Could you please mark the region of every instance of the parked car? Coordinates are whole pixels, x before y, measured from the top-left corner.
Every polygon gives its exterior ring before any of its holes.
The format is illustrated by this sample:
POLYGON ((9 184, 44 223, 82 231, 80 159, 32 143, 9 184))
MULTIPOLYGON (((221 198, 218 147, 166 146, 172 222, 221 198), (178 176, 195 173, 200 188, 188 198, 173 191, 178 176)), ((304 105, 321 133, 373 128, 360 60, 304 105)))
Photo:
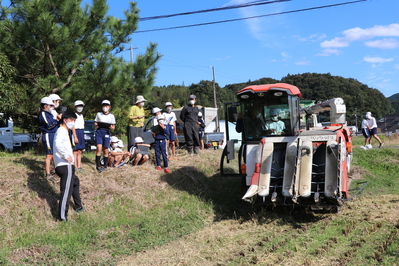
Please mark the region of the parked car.
POLYGON ((96 150, 95 136, 95 132, 96 128, 95 129, 94 121, 90 120, 89 121, 85 121, 84 135, 85 141, 85 150, 89 152, 93 150, 96 150))

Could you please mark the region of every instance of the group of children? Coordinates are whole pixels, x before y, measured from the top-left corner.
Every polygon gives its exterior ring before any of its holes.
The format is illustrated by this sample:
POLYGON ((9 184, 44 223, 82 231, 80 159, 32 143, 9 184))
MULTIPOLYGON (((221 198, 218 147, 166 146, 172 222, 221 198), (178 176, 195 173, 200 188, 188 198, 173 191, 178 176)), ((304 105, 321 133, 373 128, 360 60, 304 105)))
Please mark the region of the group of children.
MULTIPOLYGON (((75 171, 83 171, 81 164, 82 152, 85 148, 84 127, 84 118, 82 114, 85 104, 80 99, 74 102, 75 111, 65 110, 61 113, 57 112, 61 98, 56 94, 52 94, 41 99, 41 109, 39 115, 39 124, 42 134, 42 141, 46 152, 46 156, 44 165, 47 179, 54 181, 54 172, 60 177, 60 197, 59 216, 60 220, 67 220, 68 206, 72 195, 75 205, 75 211, 80 212, 84 210, 80 199, 79 184, 79 178, 75 175, 75 171), (51 161, 54 161, 55 171, 51 170, 51 161)), ((111 102, 104 99, 101 103, 101 112, 97 113, 94 124, 96 128, 95 138, 96 142, 96 170, 101 173, 111 167, 119 167, 129 163, 135 166, 143 164, 149 160, 149 144, 145 144, 141 136, 134 138, 134 145, 125 152, 123 141, 112 135, 110 131, 115 129, 116 122, 114 116, 111 112, 111 102)), ((176 153, 176 116, 172 109, 172 102, 166 102, 164 112, 159 108, 155 108, 151 111, 154 114, 152 132, 155 142, 154 146, 155 154, 156 170, 162 170, 162 161, 165 174, 169 174, 167 147, 171 148, 169 159, 177 160, 176 153)), ((203 119, 199 116, 199 128, 204 129, 203 119)), ((203 135, 203 130, 199 130, 200 134, 203 135)))

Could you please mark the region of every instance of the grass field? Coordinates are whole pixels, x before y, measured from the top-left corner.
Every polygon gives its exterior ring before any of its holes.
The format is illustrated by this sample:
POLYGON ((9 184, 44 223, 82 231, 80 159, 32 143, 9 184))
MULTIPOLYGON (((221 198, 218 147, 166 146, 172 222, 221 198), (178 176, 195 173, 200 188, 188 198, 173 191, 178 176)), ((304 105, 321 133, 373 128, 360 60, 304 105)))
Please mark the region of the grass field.
POLYGON ((59 184, 50 182, 43 178, 43 156, 37 156, 32 153, 18 154, 0 153, 0 182, 0 265, 254 265, 399 265, 399 149, 395 148, 399 142, 396 138, 385 139, 386 145, 381 149, 364 150, 359 148, 364 138, 354 138, 354 156, 352 177, 370 183, 359 195, 345 205, 338 214, 319 214, 300 209, 284 208, 270 211, 260 210, 241 200, 243 193, 240 186, 240 178, 235 176, 220 176, 219 167, 220 150, 206 150, 198 157, 192 157, 179 150, 179 160, 170 162, 171 174, 165 175, 150 164, 134 168, 129 166, 112 170, 99 174, 95 170, 93 153, 85 154, 83 164, 85 172, 79 174, 83 202, 87 210, 79 215, 70 208, 69 223, 60 223, 56 219, 59 184))

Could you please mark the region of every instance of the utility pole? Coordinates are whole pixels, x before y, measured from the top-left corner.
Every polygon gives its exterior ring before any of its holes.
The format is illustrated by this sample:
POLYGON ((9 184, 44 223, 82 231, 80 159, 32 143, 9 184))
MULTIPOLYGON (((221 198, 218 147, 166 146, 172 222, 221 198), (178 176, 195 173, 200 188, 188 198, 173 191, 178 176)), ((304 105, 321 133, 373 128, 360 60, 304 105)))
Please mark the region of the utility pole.
POLYGON ((133 63, 133 51, 134 49, 138 49, 140 47, 138 46, 133 48, 132 45, 132 40, 130 40, 130 47, 126 50, 130 50, 130 62, 133 63))
MULTIPOLYGON (((213 85, 214 101, 214 108, 217 108, 216 91, 215 80, 215 73, 213 65, 212 67, 211 65, 213 77, 213 85)), ((219 124, 219 114, 218 116, 219 111, 219 109, 216 116, 215 125, 215 132, 219 132, 220 131, 219 124)))

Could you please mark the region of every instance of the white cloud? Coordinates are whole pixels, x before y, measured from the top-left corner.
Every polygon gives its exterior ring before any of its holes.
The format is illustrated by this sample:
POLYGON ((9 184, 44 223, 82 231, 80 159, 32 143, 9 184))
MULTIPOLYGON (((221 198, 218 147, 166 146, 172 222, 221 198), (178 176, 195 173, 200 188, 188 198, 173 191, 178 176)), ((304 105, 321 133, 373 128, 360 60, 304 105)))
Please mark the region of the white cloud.
POLYGON ((399 64, 395 64, 394 67, 395 68, 399 70, 399 64))
POLYGON ((326 34, 312 34, 306 37, 302 37, 298 35, 291 36, 295 39, 298 39, 299 41, 306 42, 312 42, 321 41, 321 40, 326 38, 326 34))
POLYGON ((326 48, 328 49, 323 49, 322 53, 317 54, 316 56, 325 56, 338 55, 342 53, 340 50, 336 49, 326 48))
POLYGON ((399 47, 399 42, 397 39, 393 38, 386 38, 384 39, 378 40, 365 42, 365 45, 369 47, 384 49, 394 49, 399 47))
POLYGON ((320 44, 322 48, 332 48, 347 47, 351 42, 355 41, 359 41, 368 40, 377 37, 399 37, 399 24, 397 23, 387 25, 379 25, 369 28, 363 29, 358 27, 350 29, 343 31, 343 37, 337 37, 329 41, 325 41, 320 44))
POLYGON ((298 61, 294 63, 297 65, 308 65, 312 64, 308 61, 304 60, 302 61, 298 61))
POLYGON ((391 62, 395 59, 392 58, 388 58, 376 57, 370 57, 366 56, 362 59, 366 62, 373 63, 382 63, 391 62))

